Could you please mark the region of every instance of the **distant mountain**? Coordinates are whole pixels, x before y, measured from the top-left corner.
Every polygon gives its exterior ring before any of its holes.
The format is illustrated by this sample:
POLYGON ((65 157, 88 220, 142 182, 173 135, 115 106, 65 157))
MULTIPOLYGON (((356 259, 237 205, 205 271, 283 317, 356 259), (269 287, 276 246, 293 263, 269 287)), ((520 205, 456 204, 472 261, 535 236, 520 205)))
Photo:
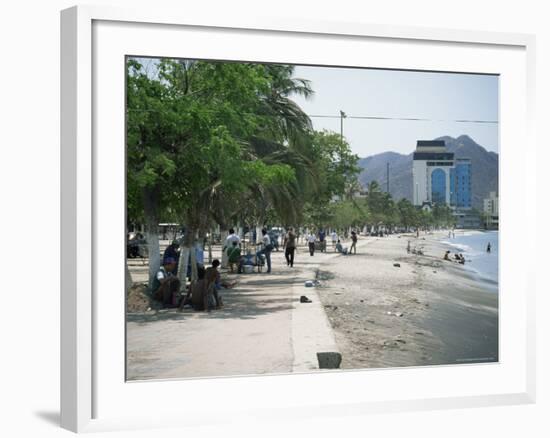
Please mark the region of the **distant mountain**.
MULTIPOLYGON (((474 208, 483 209, 483 199, 487 197, 492 190, 498 193, 498 154, 490 152, 466 135, 462 135, 457 138, 446 136, 435 139, 445 141, 447 151, 455 153, 455 158, 470 158, 472 175, 472 204, 474 208)), ((365 186, 373 180, 377 181, 383 190, 386 190, 387 178, 387 162, 390 166, 389 177, 390 192, 395 201, 405 197, 412 202, 413 193, 412 188, 412 152, 407 155, 391 152, 386 152, 360 159, 358 164, 363 169, 359 176, 360 182, 365 186)))

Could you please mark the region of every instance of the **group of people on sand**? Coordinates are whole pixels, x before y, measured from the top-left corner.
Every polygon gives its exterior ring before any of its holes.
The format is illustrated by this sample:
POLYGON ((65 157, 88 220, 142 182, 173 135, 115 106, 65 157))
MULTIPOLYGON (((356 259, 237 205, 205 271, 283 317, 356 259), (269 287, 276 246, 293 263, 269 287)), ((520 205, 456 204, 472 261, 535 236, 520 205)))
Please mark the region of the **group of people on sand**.
POLYGON ((350 248, 344 247, 341 242, 338 238, 335 245, 335 251, 343 255, 354 254, 356 254, 356 247, 358 239, 357 234, 355 230, 351 231, 351 240, 352 242, 350 248))
MULTIPOLYGON (((266 273, 272 273, 272 266, 271 255, 274 248, 274 243, 266 228, 261 230, 262 238, 259 244, 260 248, 254 255, 250 251, 245 254, 242 253, 241 242, 240 237, 236 234, 234 229, 230 229, 223 247, 223 252, 227 256, 228 264, 231 273, 243 273, 246 265, 256 265, 259 263, 265 264, 267 268, 266 273)), ((285 259, 288 267, 293 267, 297 245, 298 236, 294 228, 290 227, 284 235, 282 241, 285 259)), ((319 229, 317 233, 312 231, 307 234, 305 238, 308 246, 308 250, 311 257, 315 255, 316 249, 326 253, 327 241, 327 232, 323 229, 319 229)), ((334 229, 330 234, 333 250, 344 255, 351 254, 356 254, 356 247, 358 238, 355 229, 351 233, 351 248, 343 247, 337 233, 334 229)))
MULTIPOLYGON (((343 246, 339 237, 335 230, 330 233, 332 244, 333 250, 343 255, 356 254, 356 247, 358 239, 356 230, 351 230, 351 239, 352 243, 349 249, 343 246)), ((312 232, 308 234, 307 239, 310 256, 314 256, 316 245, 317 244, 321 252, 326 252, 326 234, 324 230, 319 230, 317 236, 312 232)))
POLYGON ((222 282, 219 270, 220 263, 218 259, 213 260, 210 267, 205 268, 202 251, 195 250, 197 276, 182 292, 182 278, 191 277, 191 265, 187 265, 187 271, 184 276, 178 273, 180 254, 180 243, 175 239, 165 250, 161 266, 154 277, 151 289, 151 295, 153 299, 159 302, 166 308, 177 308, 181 311, 185 306, 197 310, 210 310, 214 308, 219 308, 223 306, 223 302, 220 292, 222 288, 230 288, 234 284, 222 282))
POLYGON ((464 257, 461 253, 456 253, 454 254, 454 258, 455 259, 451 258, 451 251, 449 250, 447 250, 444 255, 443 259, 448 261, 452 261, 456 262, 460 264, 465 264, 466 261, 464 257))
MULTIPOLYGON (((152 287, 152 297, 161 303, 165 308, 177 308, 181 310, 186 306, 198 310, 210 310, 214 308, 219 308, 223 306, 223 301, 219 292, 223 286, 218 268, 220 264, 219 260, 215 259, 210 267, 206 268, 201 265, 197 266, 198 279, 191 282, 185 295, 180 296, 182 282, 176 273, 177 263, 173 257, 166 257, 163 262, 154 279, 152 287)), ((231 287, 231 284, 225 284, 225 287, 231 287)))
POLYGON ((267 265, 267 273, 271 273, 271 254, 274 248, 274 245, 270 236, 265 228, 261 230, 262 236, 261 242, 259 244, 259 249, 253 256, 250 251, 242 255, 241 242, 240 238, 233 228, 231 228, 223 246, 222 250, 227 257, 229 267, 231 273, 237 272, 240 273, 244 272, 244 267, 247 265, 253 266, 259 263, 267 265))
MULTIPOLYGON (((197 262, 197 276, 182 293, 182 278, 191 277, 191 265, 188 266, 185 275, 178 275, 178 270, 180 255, 180 243, 175 239, 165 250, 161 266, 154 277, 152 287, 152 298, 161 303, 165 307, 182 309, 188 307, 198 310, 209 310, 222 307, 223 303, 220 291, 223 286, 230 288, 235 284, 228 283, 222 284, 219 268, 221 264, 218 259, 213 260, 211 267, 205 268, 203 261, 203 254, 195 252, 195 258, 197 262)), ((262 236, 258 249, 254 254, 249 251, 243 255, 240 236, 231 228, 222 249, 231 273, 241 273, 245 271, 245 265, 266 264, 268 274, 272 272, 271 254, 274 248, 272 238, 265 228, 261 230, 262 236)), ((283 240, 284 255, 288 267, 294 267, 298 235, 291 226, 284 235, 283 240)), ((356 247, 358 238, 355 230, 351 231, 351 245, 349 249, 343 246, 337 233, 333 230, 330 234, 333 250, 343 255, 356 254, 356 247)), ((310 255, 313 256, 317 246, 322 252, 326 251, 327 234, 325 230, 321 229, 316 233, 310 232, 306 238, 310 255)))

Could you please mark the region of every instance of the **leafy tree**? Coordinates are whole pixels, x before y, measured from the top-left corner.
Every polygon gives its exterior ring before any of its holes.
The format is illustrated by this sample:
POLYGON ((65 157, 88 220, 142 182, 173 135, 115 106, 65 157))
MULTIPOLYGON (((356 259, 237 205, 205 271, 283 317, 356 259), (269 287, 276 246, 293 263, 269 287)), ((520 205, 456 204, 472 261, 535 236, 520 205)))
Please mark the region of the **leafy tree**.
POLYGON ((150 253, 150 278, 158 268, 160 262, 156 229, 160 217, 169 213, 179 215, 186 226, 185 255, 197 236, 205 233, 213 220, 227 220, 236 216, 240 206, 236 201, 249 199, 250 215, 260 218, 270 207, 284 215, 284 206, 299 190, 297 171, 307 173, 302 161, 285 160, 280 157, 298 155, 289 146, 293 139, 308 132, 312 122, 289 97, 291 93, 312 94, 307 81, 291 79, 292 67, 255 64, 164 60, 157 62, 155 73, 147 72, 137 60, 129 60, 127 80, 128 170, 128 214, 138 218, 143 210, 150 253), (274 150, 261 151, 261 146, 270 145, 274 150))

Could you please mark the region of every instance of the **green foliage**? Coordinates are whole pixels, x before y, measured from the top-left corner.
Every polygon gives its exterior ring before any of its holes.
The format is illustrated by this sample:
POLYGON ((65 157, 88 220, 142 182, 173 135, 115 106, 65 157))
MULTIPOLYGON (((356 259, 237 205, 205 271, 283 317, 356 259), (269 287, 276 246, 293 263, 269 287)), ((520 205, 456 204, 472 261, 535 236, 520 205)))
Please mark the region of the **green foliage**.
POLYGON ((407 227, 451 224, 453 220, 449 207, 435 207, 433 213, 421 212, 404 199, 396 203, 374 181, 369 185, 366 199, 355 200, 354 194, 359 191, 357 157, 339 134, 327 131, 313 131, 310 119, 291 98, 297 95, 308 97, 314 93, 307 80, 293 77, 293 66, 222 62, 163 60, 150 61, 147 70, 136 58, 127 61, 127 193, 129 222, 144 221, 144 193, 152 203, 156 219, 184 222, 188 230, 205 231, 213 222, 225 226, 235 221, 249 225, 271 223, 294 225, 334 226, 341 228, 366 224, 407 227))
POLYGON ((193 229, 206 227, 210 220, 227 220, 238 214, 234 207, 236 201, 255 204, 255 210, 264 212, 271 207, 285 216, 283 206, 299 196, 301 187, 296 176, 305 177, 305 163, 291 147, 294 138, 309 134, 312 122, 290 98, 291 94, 311 95, 312 91, 307 81, 292 78, 293 67, 288 66, 217 62, 162 60, 153 63, 153 72, 147 71, 135 58, 127 62, 127 154, 128 214, 132 219, 141 217, 143 208, 141 195, 145 190, 159 194, 154 201, 160 217, 177 214, 193 229), (259 145, 268 145, 271 149, 260 151, 259 145))

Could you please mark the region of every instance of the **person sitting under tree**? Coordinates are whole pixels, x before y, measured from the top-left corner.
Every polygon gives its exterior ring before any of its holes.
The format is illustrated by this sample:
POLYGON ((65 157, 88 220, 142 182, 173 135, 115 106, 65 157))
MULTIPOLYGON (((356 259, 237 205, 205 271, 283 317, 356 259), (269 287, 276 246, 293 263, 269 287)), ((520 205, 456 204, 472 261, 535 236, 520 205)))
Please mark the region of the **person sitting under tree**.
MULTIPOLYGON (((220 262, 218 259, 214 259, 211 267, 207 268, 205 272, 205 276, 207 292, 208 295, 213 295, 215 300, 215 307, 218 308, 223 305, 221 296, 219 294, 219 290, 221 290, 221 276, 218 267, 220 266, 220 262)), ((208 299, 212 299, 209 296, 208 299)))
POLYGON ((163 264, 166 259, 170 258, 174 259, 176 264, 176 268, 172 274, 177 275, 177 270, 179 262, 180 253, 179 249, 180 245, 178 241, 177 240, 173 240, 171 244, 165 249, 163 257, 163 264))
POLYGON ((178 310, 181 312, 186 304, 191 304, 194 310, 199 311, 204 311, 215 306, 214 298, 212 294, 208 295, 207 285, 205 277, 205 267, 199 267, 197 272, 198 274, 198 279, 190 284, 188 292, 185 298, 181 302, 178 310))
POLYGON ((339 239, 336 244, 336 251, 341 254, 346 255, 348 254, 348 249, 347 247, 343 247, 339 239))
POLYGON ((173 305, 173 296, 179 292, 180 288, 180 281, 174 273, 176 266, 176 260, 168 256, 164 261, 164 263, 157 273, 153 281, 152 290, 152 297, 156 300, 162 302, 163 306, 168 307, 173 305))
POLYGON ((227 251, 229 267, 230 267, 230 272, 233 273, 235 269, 236 265, 240 271, 240 267, 241 255, 241 250, 238 245, 237 241, 233 241, 231 246, 227 251))

